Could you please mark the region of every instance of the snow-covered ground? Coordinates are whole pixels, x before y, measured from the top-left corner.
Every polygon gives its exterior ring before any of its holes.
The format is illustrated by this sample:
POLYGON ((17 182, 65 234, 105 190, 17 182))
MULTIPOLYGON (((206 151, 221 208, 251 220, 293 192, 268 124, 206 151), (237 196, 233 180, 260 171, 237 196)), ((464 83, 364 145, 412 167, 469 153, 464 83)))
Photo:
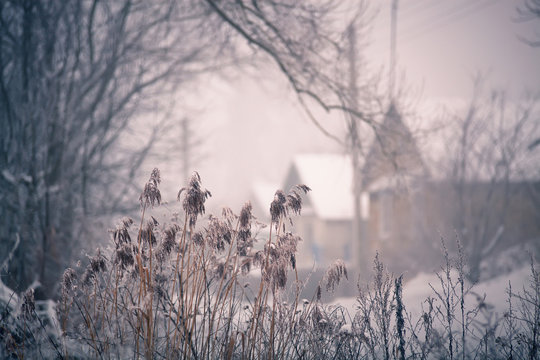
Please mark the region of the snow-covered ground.
MULTIPOLYGON (((0 306, 7 306, 8 304, 13 308, 18 304, 19 300, 18 296, 7 286, 0 280, 0 306)), ((3 309, 1 308, 0 308, 1 311, 3 309)))
MULTIPOLYGON (((478 300, 482 300, 485 294, 485 303, 495 315, 497 317, 502 316, 508 307, 508 296, 507 289, 511 283, 513 293, 522 292, 523 288, 528 288, 528 283, 531 278, 531 271, 530 264, 524 264, 523 266, 511 272, 474 285, 465 298, 465 306, 470 309, 478 304, 478 300)), ((428 297, 436 297, 432 287, 439 292, 441 288, 440 281, 436 274, 420 273, 412 279, 406 282, 403 289, 403 298, 406 309, 413 319, 417 319, 422 313, 422 305, 428 297)), ((356 311, 356 298, 352 297, 344 297, 333 300, 332 304, 338 304, 345 307, 353 315, 356 311)), ((452 279, 457 283, 458 273, 452 270, 451 275, 452 279)))

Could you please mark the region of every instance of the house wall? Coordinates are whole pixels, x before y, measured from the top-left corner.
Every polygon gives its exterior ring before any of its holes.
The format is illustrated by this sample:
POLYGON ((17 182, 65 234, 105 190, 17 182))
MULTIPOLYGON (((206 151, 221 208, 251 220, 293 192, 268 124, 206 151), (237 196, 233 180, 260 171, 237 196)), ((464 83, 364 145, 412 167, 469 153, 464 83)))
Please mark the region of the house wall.
POLYGON ((350 257, 352 251, 350 241, 352 237, 352 222, 349 220, 327 220, 321 223, 322 232, 320 240, 323 250, 322 262, 327 266, 334 262, 335 260, 340 259, 347 261, 351 260, 350 257))
POLYGON ((294 232, 302 238, 298 251, 297 263, 298 267, 311 268, 314 264, 319 268, 328 266, 337 259, 349 260, 348 257, 351 253, 350 246, 350 241, 352 234, 352 225, 351 221, 345 220, 326 220, 317 218, 313 216, 302 216, 294 219, 294 232))
POLYGON ((502 224, 503 228, 496 246, 492 249, 492 253, 497 253, 515 244, 540 238, 540 208, 529 190, 533 185, 540 189, 540 184, 522 183, 514 183, 506 186, 487 183, 466 184, 460 189, 448 182, 429 182, 417 187, 415 191, 391 190, 375 192, 370 195, 370 217, 367 224, 369 242, 372 253, 378 251, 391 258, 396 268, 420 266, 426 267, 435 266, 440 260, 440 242, 443 237, 448 248, 455 249, 456 234, 460 233, 460 239, 468 251, 475 250, 470 246, 479 238, 484 237, 484 251, 502 224), (388 194, 392 196, 391 207, 391 232, 385 235, 381 231, 381 219, 385 214, 383 199, 388 194))
POLYGON ((413 208, 412 203, 414 195, 400 193, 392 190, 386 190, 370 194, 370 216, 367 223, 369 244, 372 252, 383 250, 392 249, 398 250, 404 247, 411 245, 415 236, 414 228, 415 218, 415 214, 412 210, 413 208))
POLYGON ((512 195, 508 208, 506 219, 507 226, 506 229, 506 237, 515 239, 520 237, 526 240, 531 240, 536 239, 536 243, 540 244, 540 198, 538 198, 540 187, 540 183, 530 184, 516 189, 512 195), (536 188, 533 192, 529 186, 536 188))
MULTIPOLYGON (((428 189, 430 208, 437 210, 430 212, 438 214, 440 227, 444 229, 446 236, 455 235, 455 229, 459 229, 465 241, 475 238, 484 238, 488 243, 497 232, 500 226, 503 226, 498 247, 502 249, 524 241, 540 238, 540 209, 528 189, 535 184, 522 182, 507 184, 475 183, 465 184, 461 189, 448 183, 435 183, 430 185, 428 189)), ((438 219, 433 219, 433 224, 438 219)))
POLYGON ((311 268, 316 261, 314 250, 314 246, 316 245, 314 237, 315 231, 315 226, 316 219, 312 216, 303 216, 294 218, 294 225, 292 231, 303 239, 298 244, 297 260, 296 258, 298 268, 311 268))

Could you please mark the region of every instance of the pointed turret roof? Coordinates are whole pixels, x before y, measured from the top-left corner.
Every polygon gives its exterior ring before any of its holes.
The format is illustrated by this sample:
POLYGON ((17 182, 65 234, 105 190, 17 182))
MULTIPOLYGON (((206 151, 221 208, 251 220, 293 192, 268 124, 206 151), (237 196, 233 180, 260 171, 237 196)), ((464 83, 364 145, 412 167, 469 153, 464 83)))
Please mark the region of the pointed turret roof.
POLYGON ((305 184, 312 189, 304 198, 305 202, 302 214, 307 215, 313 215, 326 220, 348 220, 354 217, 353 195, 352 191, 353 187, 353 173, 351 160, 349 156, 341 154, 330 154, 301 154, 295 156, 287 175, 283 189, 287 191, 297 184, 305 184))
POLYGON ((379 180, 385 178, 394 178, 407 175, 426 176, 427 172, 416 143, 408 127, 404 124, 403 120, 394 103, 392 101, 367 156, 363 170, 362 183, 364 189, 368 189, 373 184, 379 180))

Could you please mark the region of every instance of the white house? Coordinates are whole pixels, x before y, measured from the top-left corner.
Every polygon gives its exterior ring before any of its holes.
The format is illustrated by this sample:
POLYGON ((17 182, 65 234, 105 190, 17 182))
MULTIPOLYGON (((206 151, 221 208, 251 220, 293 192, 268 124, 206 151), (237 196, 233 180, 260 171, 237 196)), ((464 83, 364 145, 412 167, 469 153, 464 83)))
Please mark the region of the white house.
POLYGON ((325 267, 338 258, 348 261, 352 260, 351 255, 352 221, 354 213, 352 191, 352 164, 349 156, 340 154, 306 154, 295 156, 285 178, 283 189, 286 193, 294 186, 298 184, 305 184, 313 190, 303 197, 304 201, 302 215, 294 218, 294 231, 302 237, 303 241, 299 247, 298 266, 311 268, 314 264, 318 267, 325 267))

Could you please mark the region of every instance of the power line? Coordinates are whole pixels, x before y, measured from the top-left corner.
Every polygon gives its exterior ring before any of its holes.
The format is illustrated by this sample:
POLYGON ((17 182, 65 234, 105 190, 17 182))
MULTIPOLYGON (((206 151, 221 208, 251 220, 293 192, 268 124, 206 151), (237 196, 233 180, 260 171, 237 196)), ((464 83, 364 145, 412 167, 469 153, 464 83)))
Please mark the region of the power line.
POLYGON ((480 11, 490 6, 495 5, 498 0, 488 0, 481 2, 477 2, 475 3, 467 0, 445 12, 429 22, 409 30, 402 33, 402 41, 408 41, 413 40, 425 34, 430 33, 434 30, 448 25, 480 11))
POLYGON ((443 21, 456 14, 465 12, 471 9, 479 3, 477 1, 464 0, 459 3, 449 7, 440 8, 436 13, 432 13, 427 15, 426 21, 422 21, 416 26, 412 26, 405 30, 402 34, 406 37, 416 33, 423 32, 423 29, 428 28, 434 25, 439 24, 443 21))
POLYGON ((394 100, 396 63, 396 41, 397 33, 396 35, 397 26, 398 0, 392 0, 391 11, 391 19, 390 54, 389 77, 389 96, 391 103, 394 100))
POLYGON ((410 13, 415 10, 415 13, 423 12, 423 11, 431 9, 431 8, 440 6, 443 3, 439 1, 427 0, 423 1, 416 1, 412 3, 412 5, 407 6, 403 7, 402 13, 405 14, 410 13))
MULTIPOLYGON (((445 8, 440 11, 435 11, 438 13, 435 15, 431 14, 427 14, 427 26, 426 21, 422 21, 418 22, 407 29, 403 32, 400 32, 400 36, 401 38, 404 34, 406 38, 410 34, 424 27, 432 25, 433 22, 438 23, 442 19, 447 16, 457 11, 461 11, 465 8, 475 5, 475 2, 470 0, 465 0, 459 4, 454 6, 449 9, 445 8), (433 19, 434 17, 438 18, 434 21, 433 19)), ((414 17, 417 18, 418 13, 435 8, 441 8, 441 5, 445 5, 449 4, 441 1, 426 0, 422 1, 414 2, 413 5, 406 7, 400 10, 401 13, 408 13, 412 15, 411 9, 413 10, 420 9, 414 13, 414 17)), ((404 16, 405 18, 408 16, 404 16)))

